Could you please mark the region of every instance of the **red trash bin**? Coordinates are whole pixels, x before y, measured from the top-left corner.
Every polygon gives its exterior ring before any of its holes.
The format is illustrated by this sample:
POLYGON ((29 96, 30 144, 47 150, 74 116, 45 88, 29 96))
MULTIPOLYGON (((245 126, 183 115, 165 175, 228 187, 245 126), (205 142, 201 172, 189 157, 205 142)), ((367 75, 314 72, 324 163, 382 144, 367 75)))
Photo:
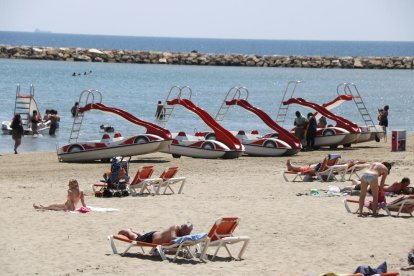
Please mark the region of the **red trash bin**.
POLYGON ((392 138, 391 145, 392 151, 405 151, 406 149, 406 131, 404 130, 395 130, 393 131, 392 132, 392 138))

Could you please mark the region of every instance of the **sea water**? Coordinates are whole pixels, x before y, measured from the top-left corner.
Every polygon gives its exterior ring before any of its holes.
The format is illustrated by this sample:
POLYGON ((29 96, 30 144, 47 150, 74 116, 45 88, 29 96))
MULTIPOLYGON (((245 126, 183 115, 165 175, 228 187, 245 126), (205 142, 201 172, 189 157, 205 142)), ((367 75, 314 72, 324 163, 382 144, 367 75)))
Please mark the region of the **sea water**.
POLYGON ((373 41, 315 41, 293 40, 268 40, 246 39, 214 39, 192 38, 148 37, 120 36, 96 35, 63 34, 53 33, 5 32, 0 31, 0 44, 15 45, 61 47, 73 47, 107 49, 114 49, 158 51, 189 52, 193 50, 204 53, 232 53, 266 55, 294 55, 317 56, 414 56, 414 42, 395 42, 373 41))
MULTIPOLYGON (((34 138, 25 135, 20 151, 52 150, 68 142, 73 121, 70 110, 82 91, 88 89, 98 89, 103 95, 102 102, 107 106, 120 108, 133 114, 138 118, 155 123, 155 113, 158 99, 164 101, 172 85, 182 86, 187 85, 192 88, 191 100, 214 117, 221 105, 229 89, 235 86, 244 86, 249 90, 248 102, 266 112, 275 120, 287 83, 293 80, 302 80, 294 95, 318 103, 329 102, 337 96, 337 85, 344 82, 352 82, 356 84, 375 123, 378 109, 387 104, 390 105, 389 130, 403 129, 413 134, 414 128, 414 116, 410 109, 414 102, 414 85, 413 70, 368 70, 334 69, 270 68, 163 65, 135 64, 93 63, 0 59, 0 120, 10 120, 13 116, 16 88, 16 84, 20 82, 22 93, 27 94, 31 83, 35 88, 35 95, 41 114, 47 109, 57 109, 61 118, 60 127, 56 137, 45 136, 34 138), (74 72, 82 75, 72 76, 74 72), (92 74, 83 75, 91 70, 92 74)), ((111 125, 124 136, 146 132, 143 128, 135 125, 119 117, 97 111, 92 111, 85 114, 80 140, 100 139, 102 135, 99 128, 101 124, 111 125)), ((229 130, 258 130, 261 134, 270 131, 259 118, 238 106, 234 106, 229 111, 222 125, 229 130)), ((208 130, 207 125, 198 117, 181 106, 176 106, 166 128, 173 132, 183 131, 192 134, 196 131, 208 130)), ((333 111, 363 126, 363 122, 353 102, 347 102, 333 111)), ((311 111, 299 106, 291 106, 284 127, 288 129, 293 127, 294 112, 298 110, 305 114, 311 111)), ((0 153, 11 152, 13 143, 10 135, 0 135, 0 153)))
MULTIPOLYGON (((123 109, 144 120, 156 123, 154 119, 157 101, 164 100, 173 85, 189 85, 192 89, 191 100, 214 117, 221 105, 229 89, 235 86, 245 86, 249 92, 248 101, 266 112, 275 120, 287 83, 293 80, 304 81, 297 89, 295 96, 302 97, 311 102, 324 103, 332 100, 337 96, 336 85, 345 82, 352 82, 356 84, 374 121, 377 122, 377 109, 387 104, 390 106, 389 130, 400 129, 413 133, 414 129, 412 108, 414 95, 414 72, 410 70, 317 69, 197 66, 99 63, 50 61, 0 59, 0 121, 12 119, 14 108, 16 86, 19 82, 23 93, 28 93, 30 84, 35 86, 35 97, 42 115, 46 109, 57 109, 61 118, 60 127, 56 137, 45 136, 37 137, 25 136, 20 151, 37 151, 52 150, 67 143, 73 121, 70 110, 82 91, 88 89, 95 89, 102 92, 104 105, 123 109), (92 74, 83 74, 92 70, 92 74)), ((0 32, 0 44, 61 47, 90 47, 106 49, 127 49, 169 51, 186 51, 197 50, 201 52, 224 53, 310 55, 328 55, 403 56, 414 55, 414 42, 281 41, 166 38, 129 37, 5 32, 0 32)), ((79 140, 100 139, 102 135, 99 128, 101 124, 111 125, 124 136, 142 133, 146 130, 121 118, 97 111, 86 113, 79 140)), ((257 130, 262 133, 270 131, 264 123, 254 115, 237 106, 231 108, 222 125, 230 130, 257 130)), ((166 127, 172 132, 184 131, 192 134, 196 131, 208 130, 207 126, 198 116, 177 105, 166 127)), ((363 126, 363 122, 353 102, 347 102, 333 111, 363 126)), ((12 152, 13 142, 10 135, 0 135, 0 153, 12 152)), ((294 112, 298 110, 306 115, 310 110, 293 105, 283 126, 288 129, 293 127, 294 112)))

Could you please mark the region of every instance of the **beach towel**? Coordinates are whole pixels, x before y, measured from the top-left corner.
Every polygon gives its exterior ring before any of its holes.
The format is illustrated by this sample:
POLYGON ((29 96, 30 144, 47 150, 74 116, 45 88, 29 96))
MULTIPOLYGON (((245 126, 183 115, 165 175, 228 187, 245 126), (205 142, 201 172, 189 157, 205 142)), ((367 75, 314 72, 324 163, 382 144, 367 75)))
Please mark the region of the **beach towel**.
POLYGON ((201 233, 197 234, 193 234, 180 237, 173 240, 174 243, 179 244, 180 244, 186 241, 199 241, 205 239, 207 237, 207 233, 201 233))
POLYGON ((329 160, 341 158, 341 154, 333 153, 332 154, 328 154, 328 158, 329 160))
POLYGON ((118 209, 112 208, 108 208, 94 207, 90 206, 84 207, 83 206, 74 211, 71 211, 71 213, 87 213, 92 211, 95 212, 112 212, 119 211, 118 209))

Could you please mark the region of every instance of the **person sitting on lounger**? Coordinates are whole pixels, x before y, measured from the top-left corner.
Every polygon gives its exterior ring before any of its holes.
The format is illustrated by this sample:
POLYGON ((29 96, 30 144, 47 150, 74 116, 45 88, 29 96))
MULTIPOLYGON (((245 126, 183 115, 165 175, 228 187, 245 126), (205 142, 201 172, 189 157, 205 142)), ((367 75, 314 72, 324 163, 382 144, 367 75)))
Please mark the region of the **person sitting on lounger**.
POLYGON ((69 182, 68 186, 69 186, 66 203, 60 204, 52 204, 48 206, 38 205, 33 204, 33 207, 38 210, 45 210, 66 211, 73 211, 77 209, 77 205, 81 202, 82 206, 86 207, 84 196, 83 192, 79 189, 79 185, 77 181, 78 180, 72 179, 69 182))
POLYGON ((179 237, 185 236, 190 234, 193 228, 193 226, 189 221, 181 225, 175 225, 171 226, 165 230, 161 231, 151 231, 146 233, 133 231, 132 229, 122 230, 119 231, 118 234, 123 235, 129 238, 129 239, 149 243, 153 243, 158 244, 169 243, 173 240, 179 237))

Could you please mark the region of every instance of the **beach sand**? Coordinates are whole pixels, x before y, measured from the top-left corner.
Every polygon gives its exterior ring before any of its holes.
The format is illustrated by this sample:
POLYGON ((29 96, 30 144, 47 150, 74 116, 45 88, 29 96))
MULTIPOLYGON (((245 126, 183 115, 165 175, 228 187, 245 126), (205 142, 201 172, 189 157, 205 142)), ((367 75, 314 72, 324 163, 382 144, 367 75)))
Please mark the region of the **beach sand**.
MULTIPOLYGON (((398 271, 399 267, 407 265, 407 254, 414 245, 414 218, 397 218, 384 216, 361 218, 346 212, 342 200, 347 197, 329 197, 295 196, 315 188, 327 189, 330 184, 343 187, 352 185, 350 181, 330 183, 313 182, 297 183, 286 183, 281 175, 288 157, 270 158, 244 157, 234 160, 209 160, 184 157, 177 160, 166 154, 157 153, 134 157, 130 165, 130 174, 134 175, 139 167, 145 165, 155 165, 155 176, 159 175, 167 166, 178 165, 180 169, 177 175, 187 177, 183 195, 175 195, 114 198, 97 198, 92 195, 91 186, 110 165, 99 163, 75 164, 59 163, 55 152, 39 153, 22 153, 17 155, 7 154, 0 156, 3 166, 0 181, 2 192, 0 203, 1 228, 0 257, 1 274, 60 275, 98 274, 149 275, 250 275, 254 273, 261 275, 316 275, 328 272, 351 273, 360 265, 364 264, 376 267, 384 261, 388 263, 389 271, 398 271), (167 261, 161 262, 159 258, 135 253, 136 249, 126 256, 113 255, 106 236, 125 228, 143 231, 158 230, 190 219, 194 225, 193 233, 208 232, 217 218, 222 216, 239 216, 242 220, 235 232, 236 235, 247 235, 252 238, 242 261, 230 261, 224 249, 219 252, 219 258, 212 262, 203 263, 182 259, 175 263, 167 261), (120 211, 110 213, 92 212, 85 214, 50 211, 37 211, 32 208, 33 203, 49 204, 65 202, 68 182, 72 178, 76 178, 85 192, 87 206, 116 208, 120 211)), ((351 149, 324 150, 300 153, 290 158, 295 163, 304 165, 319 162, 329 153, 340 153, 343 160, 390 161, 396 163, 386 182, 390 184, 406 176, 414 178, 412 167, 414 163, 413 147, 414 137, 409 135, 406 152, 391 152, 391 140, 353 145, 351 149)), ((241 244, 236 244, 229 248, 236 257, 241 244)), ((117 243, 119 248, 125 248, 125 244, 117 243)), ((406 272, 400 275, 411 275, 406 272)))

